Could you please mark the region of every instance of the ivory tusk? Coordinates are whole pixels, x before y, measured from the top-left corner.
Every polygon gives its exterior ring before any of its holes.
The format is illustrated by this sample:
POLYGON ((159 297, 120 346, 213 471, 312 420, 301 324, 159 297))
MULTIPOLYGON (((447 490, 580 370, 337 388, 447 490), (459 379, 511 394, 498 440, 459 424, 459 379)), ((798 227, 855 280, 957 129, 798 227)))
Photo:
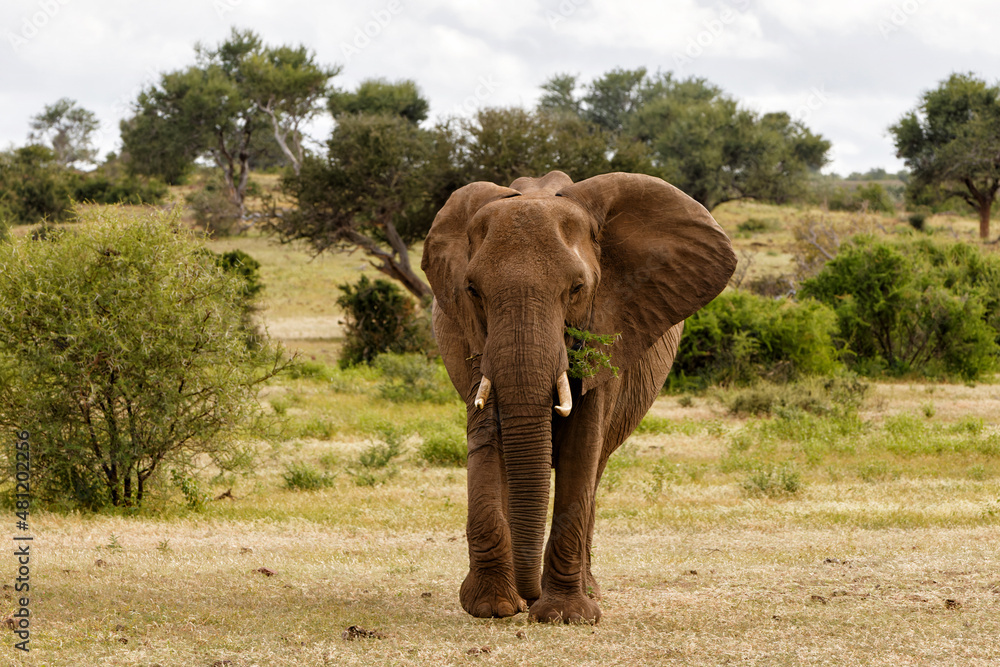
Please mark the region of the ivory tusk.
POLYGON ((572 400, 567 373, 564 371, 557 381, 557 388, 560 404, 555 406, 554 409, 559 415, 565 417, 569 415, 572 409, 572 400))
POLYGON ((484 375, 481 380, 474 404, 477 409, 483 409, 487 400, 488 400, 491 389, 491 381, 484 375))

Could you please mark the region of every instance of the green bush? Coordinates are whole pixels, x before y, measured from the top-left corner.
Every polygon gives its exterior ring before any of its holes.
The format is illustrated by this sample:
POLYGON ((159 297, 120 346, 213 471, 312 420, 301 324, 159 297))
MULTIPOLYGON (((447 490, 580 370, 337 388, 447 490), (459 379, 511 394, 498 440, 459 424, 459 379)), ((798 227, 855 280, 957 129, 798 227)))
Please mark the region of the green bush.
POLYGON ((168 192, 167 186, 156 179, 143 180, 132 175, 116 180, 99 173, 92 175, 81 175, 74 179, 72 197, 75 201, 109 205, 114 204, 129 204, 134 205, 161 203, 168 192))
POLYGON ((414 302, 394 283, 381 279, 371 281, 363 275, 357 283, 340 285, 341 296, 336 301, 345 313, 345 331, 346 339, 340 358, 341 368, 362 363, 371 364, 378 355, 388 352, 396 353, 423 352, 434 349, 428 323, 417 315, 414 302))
POLYGON ((828 304, 836 313, 846 363, 862 374, 875 375, 885 372, 895 375, 913 374, 930 377, 958 377, 970 380, 996 368, 1000 355, 1000 258, 983 254, 976 247, 963 243, 940 244, 928 239, 894 243, 858 236, 814 277, 804 282, 800 293, 828 304))
POLYGON ((732 415, 768 415, 778 412, 800 411, 818 415, 835 414, 854 414, 860 408, 871 386, 854 375, 847 374, 838 376, 808 378, 788 384, 779 384, 760 382, 748 387, 735 388, 719 392, 718 398, 732 415))
POLYGON ((227 188, 221 177, 213 175, 205 180, 201 187, 193 193, 187 195, 185 199, 193 214, 196 224, 210 236, 215 237, 222 237, 231 235, 237 228, 240 218, 240 209, 229 195, 227 188))
POLYGON ((336 475, 331 475, 320 471, 310 464, 302 462, 294 462, 285 465, 285 470, 282 476, 287 489, 295 491, 312 491, 330 487, 335 483, 336 475))
POLYGON ((764 495, 772 498, 797 494, 802 489, 801 475, 792 463, 785 463, 779 466, 759 464, 752 466, 748 472, 747 477, 742 481, 741 486, 747 495, 754 496, 764 495))
POLYGON ((880 183, 870 183, 865 185, 860 185, 854 189, 842 186, 832 190, 827 197, 827 206, 829 210, 856 211, 866 208, 871 212, 886 213, 895 213, 895 206, 892 197, 880 183))
POLYGON ((423 402, 444 403, 456 399, 457 395, 450 382, 442 363, 426 359, 424 355, 415 353, 401 354, 385 353, 377 356, 373 362, 373 366, 382 372, 382 377, 378 384, 379 393, 382 397, 395 402, 423 402))
POLYGON ((164 467, 189 468, 196 457, 203 466, 207 458, 224 470, 247 465, 247 436, 259 433, 257 388, 280 370, 283 363, 267 350, 249 350, 239 334, 241 281, 218 268, 200 249, 199 243, 182 229, 174 216, 112 208, 92 211, 74 234, 60 234, 43 243, 20 237, 0 246, 0 426, 28 430, 34 443, 32 488, 36 499, 87 507, 140 505, 153 476, 164 467))
POLYGON ((260 277, 260 263, 247 253, 241 250, 237 249, 218 254, 206 249, 215 259, 215 263, 226 272, 238 277, 241 281, 241 287, 239 295, 239 305, 242 313, 241 325, 249 347, 259 347, 264 341, 264 335, 254 321, 254 316, 258 309, 257 298, 264 287, 260 277))
POLYGON ((436 430, 425 435, 418 451, 419 457, 430 465, 464 467, 467 460, 467 442, 465 432, 457 428, 448 426, 436 430))
POLYGON ((41 145, 31 145, 0 153, 0 216, 9 224, 33 224, 44 221, 57 222, 70 218, 72 211, 72 192, 71 173, 59 164, 53 151, 41 145))
POLYGON ((772 299, 741 291, 726 291, 687 320, 671 375, 668 379, 671 388, 682 388, 686 385, 707 386, 713 384, 747 384, 759 379, 788 380, 805 375, 832 373, 840 367, 833 341, 837 319, 832 309, 812 299, 797 302, 786 298, 772 299))

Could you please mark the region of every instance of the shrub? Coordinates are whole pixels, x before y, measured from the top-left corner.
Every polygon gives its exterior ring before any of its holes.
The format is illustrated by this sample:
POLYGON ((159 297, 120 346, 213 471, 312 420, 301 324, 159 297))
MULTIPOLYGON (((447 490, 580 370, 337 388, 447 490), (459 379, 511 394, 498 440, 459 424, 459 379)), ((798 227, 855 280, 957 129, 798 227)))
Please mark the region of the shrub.
POLYGON ((379 354, 390 352, 396 353, 423 352, 434 348, 428 324, 417 317, 414 303, 401 289, 391 282, 381 279, 370 281, 366 275, 353 285, 345 284, 338 286, 342 293, 336 302, 344 310, 346 339, 339 362, 342 368, 361 363, 371 364, 379 354))
POLYGON ((287 489, 295 491, 312 491, 330 487, 334 484, 336 476, 321 472, 312 465, 302 462, 295 462, 285 465, 285 471, 282 476, 287 489))
POLYGON ((355 484, 359 486, 375 486, 383 483, 398 473, 398 468, 392 463, 402 452, 402 444, 407 433, 401 428, 387 422, 379 421, 373 425, 372 429, 378 440, 362 451, 354 464, 348 467, 347 472, 352 477, 355 484))
POLYGON ((430 465, 464 467, 467 460, 467 443, 465 431, 450 426, 446 428, 441 428, 431 432, 424 436, 423 441, 418 451, 419 456, 430 465))
POLYGON ((771 299, 740 291, 726 291, 687 320, 672 373, 671 386, 677 388, 693 382, 702 386, 713 384, 748 384, 760 378, 788 380, 804 375, 831 373, 839 367, 832 336, 836 330, 836 316, 830 308, 812 299, 798 302, 787 299, 771 299))
POLYGON ((237 249, 218 254, 205 250, 214 257, 216 265, 228 273, 238 277, 241 282, 238 301, 242 316, 241 324, 248 346, 257 347, 263 344, 264 336, 254 321, 254 315, 258 311, 257 298, 264 286, 260 279, 260 263, 244 251, 237 249))
POLYGON ((378 385, 379 392, 382 397, 395 402, 424 402, 445 403, 456 398, 457 394, 453 388, 441 363, 429 360, 424 355, 415 353, 401 354, 384 353, 377 356, 372 364, 383 373, 378 385))
POLYGON ((192 212, 196 223, 207 234, 213 237, 219 237, 228 236, 236 231, 240 218, 240 209, 227 192, 227 188, 221 177, 209 177, 203 184, 201 188, 186 196, 186 201, 192 212))
POLYGON ((114 204, 157 204, 162 202, 168 192, 167 186, 156 179, 144 180, 131 176, 115 180, 103 174, 98 174, 80 176, 74 179, 72 197, 75 201, 109 205, 114 204))
POLYGON ((804 282, 800 293, 828 304, 836 312, 840 337, 846 353, 845 360, 859 372, 871 375, 886 372, 896 375, 912 373, 931 377, 950 376, 973 379, 996 368, 1000 352, 1000 258, 985 256, 975 247, 964 244, 936 244, 928 239, 895 244, 859 236, 813 278, 804 282))
POLYGON ((53 151, 41 145, 31 145, 0 153, 0 215, 10 224, 32 224, 44 221, 56 222, 69 218, 72 212, 72 195, 71 174, 59 164, 53 151))
POLYGON ((115 207, 89 212, 94 217, 72 235, 63 234, 41 244, 22 237, 0 247, 0 425, 32 432, 35 498, 88 507, 140 505, 152 477, 165 466, 188 469, 197 456, 227 470, 247 463, 246 436, 259 431, 257 387, 284 367, 277 353, 249 350, 239 334, 241 281, 218 268, 171 216, 147 211, 137 215, 115 207))
POLYGON ((748 235, 770 231, 774 231, 780 227, 775 220, 770 218, 766 219, 755 218, 751 217, 737 225, 736 229, 740 233, 748 235))
POLYGON ((768 415, 781 411, 802 411, 818 415, 833 414, 855 414, 862 404, 870 388, 869 384, 852 375, 810 378, 785 385, 761 382, 749 387, 737 388, 719 393, 718 398, 732 415, 768 415))
POLYGON ((751 467, 746 478, 740 483, 743 489, 749 496, 757 496, 764 495, 770 497, 777 497, 797 494, 802 488, 801 475, 791 463, 785 463, 779 466, 761 464, 751 467))

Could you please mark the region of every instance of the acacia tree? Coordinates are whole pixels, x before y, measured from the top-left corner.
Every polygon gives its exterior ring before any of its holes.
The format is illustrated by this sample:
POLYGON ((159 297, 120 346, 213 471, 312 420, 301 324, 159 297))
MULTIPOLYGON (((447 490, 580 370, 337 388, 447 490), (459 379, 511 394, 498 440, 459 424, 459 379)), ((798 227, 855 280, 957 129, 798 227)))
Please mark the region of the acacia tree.
POLYGON ((239 467, 249 454, 244 438, 260 434, 258 387, 287 365, 279 351, 263 344, 251 346, 240 324, 251 297, 248 283, 234 271, 224 271, 193 236, 184 231, 173 216, 155 212, 131 214, 110 207, 87 213, 82 228, 53 233, 43 242, 22 238, 0 245, 0 427, 32 432, 32 486, 39 500, 70 500, 85 507, 140 506, 152 479, 166 467, 189 469, 206 456, 224 470, 239 467))
POLYGON ((241 218, 245 218, 244 200, 250 171, 262 149, 258 137, 269 130, 295 170, 300 169, 304 153, 300 126, 320 111, 320 101, 325 98, 327 81, 338 73, 340 69, 320 67, 305 47, 266 47, 254 32, 234 29, 229 39, 216 47, 196 46, 197 64, 184 70, 163 74, 159 83, 139 93, 133 117, 122 122, 121 129, 124 151, 128 154, 130 168, 135 173, 163 176, 170 183, 177 183, 197 157, 211 159, 221 171, 230 198, 241 218))
POLYGON ((912 198, 928 197, 939 201, 954 197, 960 197, 977 212, 980 220, 980 237, 985 240, 989 237, 990 214, 1000 183, 1000 86, 989 86, 973 74, 953 74, 935 89, 924 93, 917 107, 888 129, 894 137, 897 154, 912 172, 907 194, 912 198))
POLYGON ((66 98, 62 98, 55 103, 46 106, 44 111, 33 117, 30 124, 32 131, 29 135, 29 140, 51 146, 59 163, 64 167, 69 167, 79 162, 94 163, 97 158, 97 151, 92 145, 92 134, 99 126, 96 115, 90 111, 78 106, 76 101, 66 98))
POLYGON ((607 132, 611 168, 657 175, 679 187, 710 209, 728 200, 750 197, 781 203, 802 191, 808 172, 825 165, 830 143, 784 113, 759 114, 743 108, 719 88, 702 79, 675 80, 670 73, 649 75, 643 67, 635 70, 616 69, 582 87, 581 96, 574 92, 578 87, 574 76, 558 75, 545 83, 540 108, 576 113, 579 117, 607 132))
POLYGON ((259 110, 269 118, 274 138, 296 174, 300 172, 305 153, 303 142, 303 126, 323 111, 323 105, 328 93, 328 81, 341 72, 340 66, 324 67, 315 62, 315 55, 302 46, 283 46, 275 48, 259 48, 247 56, 242 65, 248 84, 248 96, 259 110))
POLYGON ((408 248, 425 237, 435 214, 452 190, 461 185, 454 164, 454 137, 447 127, 425 130, 416 123, 425 116, 427 106, 411 82, 388 83, 378 81, 362 83, 356 93, 338 93, 331 102, 337 123, 327 144, 326 157, 307 157, 300 172, 282 179, 283 193, 296 205, 289 210, 273 210, 269 225, 283 240, 306 239, 317 253, 330 249, 364 250, 379 271, 396 280, 419 299, 430 298, 431 289, 411 264, 408 248))
POLYGON ((549 171, 557 169, 565 172, 576 181, 609 171, 610 167, 607 152, 611 138, 607 132, 577 116, 550 110, 529 111, 518 108, 487 108, 478 111, 472 118, 460 122, 459 152, 458 165, 465 181, 483 180, 505 185, 522 176, 542 176, 549 171))

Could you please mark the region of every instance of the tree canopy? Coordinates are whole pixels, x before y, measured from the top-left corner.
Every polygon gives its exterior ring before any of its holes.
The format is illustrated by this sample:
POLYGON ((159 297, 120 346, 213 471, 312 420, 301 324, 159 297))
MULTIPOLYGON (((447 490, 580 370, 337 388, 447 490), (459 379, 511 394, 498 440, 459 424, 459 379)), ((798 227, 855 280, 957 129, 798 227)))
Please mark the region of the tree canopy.
POLYGON ((196 46, 197 63, 187 69, 162 74, 159 83, 141 92, 135 104, 135 115, 121 123, 122 142, 133 173, 161 176, 170 183, 178 183, 196 158, 210 158, 221 170, 231 198, 243 218, 245 196, 249 173, 262 148, 256 138, 269 131, 294 169, 298 170, 304 157, 301 126, 319 112, 327 93, 327 81, 339 72, 339 68, 325 68, 317 64, 313 55, 303 47, 267 47, 254 32, 233 29, 229 39, 216 47, 196 46))
POLYGON ((414 122, 413 110, 428 107, 413 82, 406 81, 393 84, 377 81, 362 83, 355 93, 339 93, 332 107, 338 109, 336 125, 327 144, 327 155, 306 158, 300 173, 287 175, 282 183, 284 194, 296 204, 291 210, 275 211, 270 225, 284 240, 306 239, 318 253, 330 248, 361 249, 373 258, 373 264, 380 271, 397 280, 420 299, 430 296, 430 288, 410 263, 408 247, 425 236, 436 213, 451 191, 464 184, 459 179, 454 166, 454 138, 448 128, 423 129, 414 122))
POLYGON ((724 201, 748 197, 782 203, 802 193, 809 170, 817 170, 826 163, 830 143, 783 112, 761 114, 742 107, 718 87, 700 78, 676 80, 671 73, 651 75, 643 67, 635 70, 614 69, 583 87, 580 95, 575 76, 558 74, 545 83, 539 109, 575 115, 608 134, 611 168, 657 175, 671 182, 710 209, 724 201))
POLYGON ((917 106, 888 129, 894 138, 898 158, 902 157, 912 173, 908 188, 909 197, 937 200, 959 197, 975 209, 980 217, 980 238, 985 239, 989 237, 990 213, 1000 185, 1000 87, 988 85, 973 75, 955 73, 937 87, 923 94, 917 106))
POLYGON ((90 111, 78 106, 76 102, 68 98, 62 98, 55 103, 46 106, 44 111, 31 118, 30 124, 32 131, 29 135, 29 140, 51 147, 55 154, 57 161, 64 167, 70 167, 78 163, 95 163, 97 159, 97 151, 92 145, 92 135, 99 127, 96 115, 90 111))

